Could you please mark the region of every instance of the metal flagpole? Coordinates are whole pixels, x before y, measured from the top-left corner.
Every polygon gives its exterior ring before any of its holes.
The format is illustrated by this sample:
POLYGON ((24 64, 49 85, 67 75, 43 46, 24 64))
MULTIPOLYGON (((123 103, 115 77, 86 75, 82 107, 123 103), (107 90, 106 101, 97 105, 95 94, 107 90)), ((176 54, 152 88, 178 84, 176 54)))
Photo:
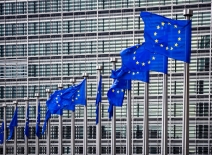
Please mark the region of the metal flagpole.
MULTIPOLYGON (((189 155, 189 63, 184 63, 184 82, 183 105, 183 131, 182 148, 182 155, 189 155)), ((193 11, 189 9, 185 9, 183 12, 183 14, 187 20, 190 20, 190 17, 193 16, 193 11)))
MULTIPOLYGON (((84 142, 83 151, 83 155, 87 155, 87 80, 86 82, 85 89, 85 93, 86 105, 84 107, 84 142)), ((87 79, 88 78, 88 74, 86 72, 81 75, 85 78, 83 79, 87 79)))
MULTIPOLYGON (((59 115, 59 134, 58 132, 59 138, 59 143, 58 147, 59 153, 58 151, 59 155, 62 155, 62 142, 63 130, 62 132, 63 126, 63 122, 62 115, 59 115)), ((61 83, 59 84, 58 85, 58 89, 61 90, 62 90, 63 86, 63 84, 61 83)))
MULTIPOLYGON (((47 143, 46 147, 47 151, 47 155, 50 155, 50 138, 51 132, 50 134, 51 130, 51 126, 49 125, 51 125, 50 121, 51 123, 51 118, 49 118, 47 125, 47 139, 46 143, 47 143)), ((51 90, 50 89, 46 89, 47 97, 47 101, 49 97, 50 96, 51 90)))
MULTIPOLYGON (((96 153, 97 155, 101 155, 101 105, 99 102, 98 111, 98 117, 99 115, 98 120, 98 124, 96 125, 97 129, 96 138, 97 136, 96 145, 96 153)), ((98 82, 99 84, 101 74, 102 66, 97 66, 97 69, 96 67, 98 76, 97 87, 98 87, 98 82)), ((98 88, 97 89, 98 92, 98 88)))
POLYGON ((4 102, 2 105, 4 109, 4 136, 3 149, 3 155, 6 155, 6 139, 7 131, 6 133, 7 129, 6 115, 6 105, 4 102))
MULTIPOLYGON (((71 115, 72 113, 71 118, 71 155, 75 155, 75 112, 73 111, 71 111, 71 115)), ((73 86, 76 81, 75 78, 71 78, 73 79, 70 79, 70 81, 72 84, 73 86)))
POLYGON ((167 105, 167 74, 163 74, 163 101, 162 116, 162 136, 161 151, 162 155, 167 155, 167 133, 168 135, 167 130, 168 126, 166 125, 168 124, 167 113, 168 106, 167 105))
MULTIPOLYGON (((25 115, 26 113, 25 117, 27 121, 28 118, 26 118, 30 116, 27 116, 27 113, 29 105, 29 101, 27 97, 23 99, 26 101, 25 110, 25 115)), ((28 138, 25 134, 25 155, 28 155, 28 138)), ((25 122, 26 124, 26 121, 25 122)))
POLYGON ((149 119, 148 115, 149 111, 149 106, 148 108, 149 104, 149 84, 147 83, 145 83, 144 98, 144 118, 143 123, 144 121, 143 126, 143 155, 148 155, 149 153, 149 119))
POLYGON ((132 145, 131 134, 131 90, 128 90, 127 88, 127 147, 126 145, 127 150, 125 151, 127 151, 127 155, 131 155, 132 153, 132 148, 131 143, 132 145))
MULTIPOLYGON (((113 110, 112 123, 112 133, 111 148, 111 153, 112 155, 116 155, 116 108, 117 107, 113 106, 113 110)), ((115 70, 116 70, 116 65, 114 64, 118 61, 117 60, 116 58, 111 58, 110 60, 112 63, 112 69, 115 70)))
MULTIPOLYGON (((36 101, 36 118, 37 118, 38 114, 38 110, 39 98, 39 93, 35 93, 36 101)), ((39 137, 36 136, 36 155, 39 155, 39 137)), ((37 123, 37 119, 36 119, 36 123, 37 123)), ((36 124, 36 125, 37 125, 38 124, 36 124)))
MULTIPOLYGON (((17 155, 17 126, 15 126, 14 129, 14 155, 17 155)), ((13 101, 14 106, 15 104, 15 109, 17 109, 17 106, 18 102, 17 101, 13 101)))

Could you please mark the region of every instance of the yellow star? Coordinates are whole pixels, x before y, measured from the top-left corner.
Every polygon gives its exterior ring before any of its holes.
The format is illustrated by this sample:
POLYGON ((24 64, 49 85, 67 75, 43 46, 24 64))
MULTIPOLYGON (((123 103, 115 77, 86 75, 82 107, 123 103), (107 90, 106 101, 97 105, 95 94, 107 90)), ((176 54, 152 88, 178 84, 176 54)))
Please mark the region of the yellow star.
POLYGON ((139 74, 139 72, 136 73, 139 74))
POLYGON ((154 36, 158 35, 157 34, 157 32, 154 32, 154 36))
POLYGON ((171 25, 170 21, 169 23, 168 21, 168 25, 171 25))
POLYGON ((156 38, 155 43, 158 43, 158 40, 156 38))
POLYGON ((138 65, 139 63, 137 60, 136 64, 138 65))
POLYGON ((136 54, 136 51, 133 53, 136 54))
POLYGON ((173 48, 172 46, 170 50, 173 50, 173 48))
POLYGON ((161 22, 161 25, 164 26, 166 24, 163 22, 161 22))
POLYGON ((166 51, 167 50, 170 48, 166 47, 166 51))
POLYGON ((140 47, 138 46, 137 44, 136 48, 140 47))
POLYGON ((176 48, 178 45, 176 42, 175 44, 176 48))
POLYGON ((74 99, 72 99, 72 102, 74 102, 74 99))
POLYGON ((80 94, 77 95, 80 96, 80 94))
POLYGON ((181 38, 179 36, 178 41, 181 41, 181 38))
POLYGON ((178 30, 178 34, 182 33, 180 32, 182 31, 178 30))
POLYGON ((135 75, 134 71, 133 74, 134 75, 135 75))
POLYGON ((142 66, 145 66, 145 63, 143 61, 142 66))
POLYGON ((119 91, 116 92, 119 93, 119 91))
POLYGON ((80 92, 79 89, 78 92, 80 92))
POLYGON ((152 60, 155 60, 155 57, 153 55, 152 60))
POLYGON ((77 100, 78 100, 78 98, 74 98, 77 100))
POLYGON ((152 61, 148 61, 148 64, 152 63, 150 62, 152 61))
POLYGON ((160 44, 160 47, 163 47, 163 44, 160 44))
POLYGON ((116 91, 114 90, 113 88, 112 92, 116 91))
POLYGON ((160 26, 158 24, 157 29, 160 29, 160 26))
POLYGON ((134 56, 133 59, 134 60, 137 58, 134 56))
POLYGON ((125 92, 123 91, 125 90, 121 89, 122 92, 125 92))
POLYGON ((130 73, 130 71, 127 72, 130 73))
POLYGON ((174 28, 177 28, 177 25, 174 25, 174 28))

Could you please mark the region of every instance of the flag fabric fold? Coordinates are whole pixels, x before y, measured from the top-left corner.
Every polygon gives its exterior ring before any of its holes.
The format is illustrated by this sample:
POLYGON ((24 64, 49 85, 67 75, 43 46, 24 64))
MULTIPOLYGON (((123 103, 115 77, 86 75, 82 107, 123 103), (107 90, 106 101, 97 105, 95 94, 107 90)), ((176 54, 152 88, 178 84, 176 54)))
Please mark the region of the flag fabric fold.
POLYGON ((109 107, 108 111, 110 120, 113 115, 113 106, 117 106, 121 107, 123 104, 123 103, 125 92, 126 89, 131 90, 131 80, 115 79, 113 83, 113 84, 108 91, 107 96, 109 103, 109 107))
POLYGON ((4 142, 4 123, 3 121, 0 129, 0 144, 3 144, 4 142))
POLYGON ((148 12, 142 12, 141 11, 140 16, 143 20, 144 24, 144 30, 145 48, 149 51, 158 53, 174 59, 190 63, 191 49, 191 20, 176 20, 148 12))
POLYGON ((37 137, 39 138, 40 134, 40 102, 38 103, 38 107, 37 111, 38 113, 36 123, 36 131, 35 132, 37 137))
POLYGON ((44 122, 42 129, 42 134, 41 132, 42 136, 46 130, 46 127, 48 122, 51 117, 51 112, 48 110, 47 110, 44 122))
POLYGON ((15 111, 12 119, 9 126, 10 132, 10 133, 7 140, 10 140, 12 138, 14 130, 14 127, 17 127, 18 123, 17 116, 18 106, 15 111))
POLYGON ((95 106, 96 104, 96 126, 98 124, 99 114, 99 108, 101 100, 101 96, 102 86, 102 77, 100 74, 100 80, 99 80, 97 92, 96 101, 95 106))
POLYGON ((29 105, 27 108, 26 120, 25 125, 24 133, 27 138, 29 138, 29 105))

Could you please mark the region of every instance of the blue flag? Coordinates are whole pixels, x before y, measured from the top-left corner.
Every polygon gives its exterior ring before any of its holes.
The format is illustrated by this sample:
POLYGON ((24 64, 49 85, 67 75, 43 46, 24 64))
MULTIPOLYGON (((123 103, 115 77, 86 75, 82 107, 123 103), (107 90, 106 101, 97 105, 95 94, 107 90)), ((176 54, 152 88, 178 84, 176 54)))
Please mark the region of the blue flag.
POLYGON ((86 106, 85 89, 86 83, 86 79, 84 79, 81 83, 75 86, 72 86, 71 89, 67 89, 61 97, 63 101, 64 100, 67 103, 65 107, 64 108, 64 109, 71 110, 73 110, 69 108, 73 108, 73 105, 84 105, 86 106))
POLYGON ((143 45, 135 45, 129 48, 127 48, 120 53, 122 60, 122 68, 126 68, 130 71, 133 72, 133 71, 137 73, 138 72, 152 71, 161 72, 167 74, 168 66, 168 59, 167 57, 160 54, 154 53, 156 52, 151 52, 145 49, 145 43, 141 44, 143 45))
POLYGON ((98 124, 99 114, 99 108, 101 100, 101 94, 102 88, 101 90, 102 86, 101 88, 102 84, 102 77, 100 74, 100 80, 99 81, 97 93, 96 100, 96 126, 98 124))
POLYGON ((18 106, 15 111, 12 119, 9 126, 10 132, 9 136, 7 140, 10 140, 12 138, 14 130, 14 127, 17 127, 18 123, 16 122, 18 121, 17 118, 17 114, 18 106))
POLYGON ((67 89, 62 89, 64 90, 57 90, 52 94, 51 94, 49 98, 46 102, 47 107, 51 114, 55 114, 62 115, 62 110, 64 106, 64 102, 62 102, 61 97, 66 90, 67 89))
POLYGON ((133 71, 125 67, 121 67, 121 68, 115 71, 112 70, 111 76, 110 77, 114 79, 125 80, 139 80, 145 82, 147 82, 148 84, 149 80, 149 71, 145 71, 144 73, 144 71, 140 72, 135 70, 133 71))
POLYGON ((145 48, 150 51, 158 53, 174 59, 190 63, 191 49, 191 20, 175 20, 167 18, 166 17, 151 13, 147 12, 141 12, 140 15, 144 22, 144 30, 145 48))
MULTIPOLYGON (((46 130, 46 127, 48 122, 51 117, 51 112, 48 110, 47 110, 44 122, 42 130, 42 134, 41 132, 42 136, 46 130)), ((48 130, 48 132, 49 132, 49 131, 48 130)))
POLYGON ((38 103, 38 107, 37 111, 38 113, 36 123, 36 131, 35 132, 37 137, 39 138, 40 134, 40 102, 38 103))
POLYGON ((0 129, 0 144, 3 144, 4 142, 4 122, 2 122, 2 125, 0 129))
POLYGON ((113 115, 113 106, 120 106, 120 108, 123 104, 123 103, 125 92, 126 89, 131 90, 131 82, 130 80, 116 79, 115 80, 113 83, 113 84, 108 91, 107 95, 108 99, 110 105, 109 106, 108 113, 109 111, 109 116, 110 120, 113 115))
POLYGON ((26 120, 25 125, 24 133, 28 139, 29 135, 29 105, 27 108, 26 120))

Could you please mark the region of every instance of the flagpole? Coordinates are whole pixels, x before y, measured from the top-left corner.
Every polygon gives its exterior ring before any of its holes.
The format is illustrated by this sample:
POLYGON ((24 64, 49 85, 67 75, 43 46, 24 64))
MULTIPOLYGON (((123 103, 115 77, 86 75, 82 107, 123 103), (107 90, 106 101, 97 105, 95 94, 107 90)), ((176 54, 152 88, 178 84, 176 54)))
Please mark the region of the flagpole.
MULTIPOLYGON (((14 155, 17 155, 17 126, 15 126, 14 129, 14 155)), ((15 109, 16 111, 17 107, 18 102, 17 101, 13 101, 13 104, 15 105, 15 109)))
MULTIPOLYGON (((117 107, 113 106, 113 110, 112 123, 112 133, 111 148, 111 153, 112 155, 116 155, 116 108, 117 107)), ((116 65, 115 64, 117 61, 117 59, 113 57, 113 58, 110 59, 110 62, 112 62, 112 69, 115 70, 116 70, 116 65)))
POLYGON ((3 146, 3 155, 6 155, 6 138, 7 132, 6 133, 7 129, 6 115, 6 105, 4 102, 2 105, 4 109, 4 136, 3 141, 4 139, 3 146))
POLYGON ((163 74, 163 101, 162 105, 163 103, 162 114, 162 137, 161 150, 161 154, 163 155, 167 155, 167 141, 168 143, 167 137, 167 133, 168 135, 167 130, 168 126, 166 125, 168 124, 167 113, 168 106, 167 105, 167 74, 163 74))
POLYGON ((131 136, 131 90, 127 89, 127 147, 126 145, 127 150, 125 151, 127 151, 127 155, 131 155, 132 153, 132 148, 131 143, 132 145, 131 136))
MULTIPOLYGON (((47 138, 46 145, 47 143, 46 147, 47 151, 47 155, 50 155, 50 138, 51 132, 50 134, 51 130, 51 126, 50 128, 51 123, 49 122, 51 122, 51 118, 49 118, 47 125, 47 138)), ((46 89, 47 97, 47 101, 49 97, 50 96, 51 90, 50 89, 46 89)))
MULTIPOLYGON (((63 122, 62 115, 59 115, 59 134, 58 132, 59 137, 59 141, 58 150, 59 150, 58 154, 61 155, 62 155, 62 147, 63 149, 62 145, 62 141, 63 131, 62 130, 63 126, 63 122)), ((58 89, 61 90, 62 90, 63 86, 63 84, 61 83, 59 84, 58 85, 58 89)))
MULTIPOLYGON (((183 131, 182 148, 182 155, 189 155, 189 63, 184 63, 184 85, 183 102, 183 131)), ((191 18, 193 15, 193 11, 189 9, 184 9, 183 14, 185 16, 186 20, 190 20, 190 16, 191 18)))
POLYGON ((148 108, 149 104, 149 84, 145 82, 144 98, 144 113, 143 128, 143 155, 148 155, 149 153, 149 115, 148 117, 149 110, 149 106, 148 108))
MULTIPOLYGON (((36 117, 38 116, 38 111, 39 97, 39 93, 35 93, 36 101, 36 117)), ((39 137, 36 136, 36 155, 39 155, 39 137)), ((37 119, 36 119, 36 123, 37 123, 37 119)), ((38 124, 36 124, 36 125, 37 125, 38 124)))
MULTIPOLYGON (((26 113, 25 118, 26 119, 25 122, 26 123, 28 118, 26 118, 30 116, 27 116, 28 111, 29 101, 27 97, 23 99, 26 101, 25 110, 25 115, 26 113)), ((25 155, 28 155, 28 138, 25 134, 25 155)))
MULTIPOLYGON (((71 115, 72 113, 71 118, 71 155, 75 155, 75 112, 73 111, 71 111, 71 115)), ((73 86, 76 81, 75 78, 71 78, 73 79, 70 79, 70 81, 72 84, 73 86)))
POLYGON ((83 155, 87 155, 87 81, 88 75, 85 71, 82 76, 84 77, 85 80, 86 78, 85 91, 85 95, 86 103, 84 107, 84 138, 83 151, 83 155))
MULTIPOLYGON (((98 109, 98 117, 99 115, 98 120, 98 124, 96 125, 97 129, 96 138, 97 136, 96 141, 96 149, 97 147, 96 152, 97 155, 101 155, 101 105, 99 102, 98 109)), ((102 66, 101 67, 100 65, 96 67, 98 76, 97 85, 98 86, 98 82, 99 84, 101 74, 102 66)), ((98 92, 98 87, 97 89, 98 92)))

